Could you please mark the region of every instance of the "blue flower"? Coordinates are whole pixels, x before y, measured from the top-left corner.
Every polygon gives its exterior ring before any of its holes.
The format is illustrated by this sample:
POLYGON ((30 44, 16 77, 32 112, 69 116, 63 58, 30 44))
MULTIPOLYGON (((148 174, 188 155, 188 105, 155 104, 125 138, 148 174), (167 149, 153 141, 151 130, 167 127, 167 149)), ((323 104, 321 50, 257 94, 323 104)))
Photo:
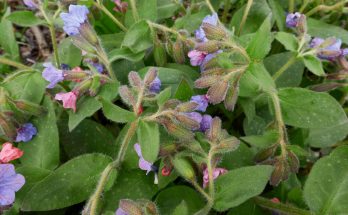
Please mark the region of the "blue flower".
POLYGON ((87 20, 87 15, 89 12, 88 8, 86 6, 78 5, 70 5, 69 8, 69 13, 61 13, 60 16, 64 22, 64 26, 63 28, 66 33, 71 36, 78 35, 79 33, 80 26, 86 22, 87 20))
POLYGON ((34 125, 30 123, 26 123, 21 126, 21 127, 17 129, 17 133, 16 142, 22 142, 20 141, 26 142, 30 141, 37 133, 37 129, 33 126, 34 125))
POLYGON ((161 85, 161 81, 157 76, 151 83, 149 87, 150 92, 153 93, 159 93, 160 91, 161 85))
POLYGON ((23 1, 24 3, 28 8, 33 10, 38 8, 38 6, 36 2, 37 1, 31 0, 25 0, 23 1))
POLYGON ((15 198, 15 192, 17 192, 25 183, 25 179, 21 174, 17 174, 15 171, 14 166, 13 164, 0 164, 0 206, 3 206, 10 205, 14 202, 15 198))
POLYGON ((204 132, 209 129, 210 129, 212 121, 212 117, 209 115, 206 114, 202 116, 202 119, 200 125, 200 129, 203 133, 204 132))
POLYGON ((198 105, 196 109, 194 110, 205 112, 207 107, 208 107, 208 101, 209 101, 207 97, 205 96, 207 95, 195 95, 197 96, 192 96, 190 101, 193 102, 197 103, 198 105))
POLYGON ((301 14, 297 12, 295 13, 289 13, 286 18, 286 26, 290 28, 297 27, 299 22, 299 20, 301 16, 301 14))
POLYGON ((328 38, 325 40, 321 38, 313 38, 310 44, 310 48, 318 49, 317 50, 317 56, 322 59, 331 60, 333 60, 338 57, 347 55, 348 54, 348 50, 346 49, 341 49, 342 41, 338 39, 331 37, 332 38, 328 38))
POLYGON ((147 161, 143 158, 140 144, 139 143, 135 143, 137 144, 134 144, 134 148, 139 158, 139 160, 138 164, 139 168, 146 171, 146 175, 147 175, 151 172, 154 172, 155 176, 154 184, 158 184, 158 174, 157 176, 158 171, 158 167, 147 161))
POLYGON ((43 65, 45 68, 42 74, 42 77, 46 80, 50 82, 47 88, 54 88, 56 84, 64 80, 63 71, 58 69, 51 64, 53 63, 44 63, 43 65))
MULTIPOLYGON (((218 24, 218 15, 215 13, 211 14, 213 15, 209 15, 204 18, 202 22, 202 23, 206 23, 210 24, 214 26, 217 26, 218 24)), ((207 39, 204 31, 201 25, 198 30, 195 31, 195 35, 196 39, 202 42, 205 42, 209 40, 207 39)))

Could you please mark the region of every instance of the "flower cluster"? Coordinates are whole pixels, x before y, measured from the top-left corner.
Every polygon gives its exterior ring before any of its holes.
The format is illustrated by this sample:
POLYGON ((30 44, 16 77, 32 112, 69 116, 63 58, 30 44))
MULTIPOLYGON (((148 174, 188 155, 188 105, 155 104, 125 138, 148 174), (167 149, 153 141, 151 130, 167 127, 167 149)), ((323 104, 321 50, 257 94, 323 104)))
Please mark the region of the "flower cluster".
POLYGON ((22 188, 22 187, 25 183, 25 179, 21 174, 17 174, 15 171, 14 165, 10 164, 0 164, 0 206, 5 206, 10 205, 14 202, 15 198, 15 192, 16 192, 22 188))

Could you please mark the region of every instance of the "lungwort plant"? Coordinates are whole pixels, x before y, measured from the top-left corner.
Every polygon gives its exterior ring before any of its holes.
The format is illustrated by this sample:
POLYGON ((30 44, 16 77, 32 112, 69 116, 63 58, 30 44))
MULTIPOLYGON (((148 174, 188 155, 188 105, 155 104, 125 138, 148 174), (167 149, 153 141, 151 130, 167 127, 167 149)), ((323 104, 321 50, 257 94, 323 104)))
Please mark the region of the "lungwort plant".
POLYGON ((348 56, 347 1, 293 0, 109 0, 13 0, 0 2, 0 141, 0 213, 8 215, 21 214, 148 215, 266 214, 321 215, 342 215, 348 213, 348 136, 347 104, 348 56))

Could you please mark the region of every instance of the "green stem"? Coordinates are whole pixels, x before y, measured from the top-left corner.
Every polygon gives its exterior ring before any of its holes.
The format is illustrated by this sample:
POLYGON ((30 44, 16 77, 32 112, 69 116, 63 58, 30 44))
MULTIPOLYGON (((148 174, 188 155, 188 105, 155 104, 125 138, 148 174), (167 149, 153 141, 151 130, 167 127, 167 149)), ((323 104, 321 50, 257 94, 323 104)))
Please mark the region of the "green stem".
POLYGON ((123 161, 130 141, 134 135, 136 131, 138 123, 138 119, 137 121, 132 122, 126 134, 120 147, 118 155, 115 161, 114 161, 107 166, 104 170, 99 181, 96 189, 94 193, 89 200, 83 212, 83 214, 96 215, 98 214, 98 208, 100 197, 101 196, 108 181, 109 176, 111 172, 114 168, 119 170, 123 161))
POLYGON ((245 23, 251 8, 252 4, 253 4, 253 0, 248 0, 246 7, 244 11, 244 12, 239 28, 237 33, 238 37, 240 35, 245 23))
POLYGON ((32 68, 23 64, 19 63, 9 59, 2 57, 0 57, 0 64, 4 64, 9 65, 15 67, 19 69, 30 70, 32 70, 32 68))
POLYGON ((163 25, 159 24, 149 21, 146 22, 148 23, 150 27, 158 29, 164 32, 168 32, 177 36, 182 40, 183 40, 187 39, 185 38, 177 31, 173 29, 167 27, 163 25))
POLYGON ((58 51, 58 47, 56 38, 56 34, 55 29, 53 23, 51 23, 50 25, 49 23, 49 28, 51 36, 53 51, 54 51, 54 55, 56 63, 56 67, 59 68, 60 68, 60 61, 58 51))
POLYGON ((289 13, 293 13, 294 11, 295 4, 295 0, 289 0, 289 9, 288 7, 289 13))
POLYGON ((130 0, 131 7, 134 20, 137 22, 139 20, 139 16, 136 5, 136 1, 134 0, 130 0))
POLYGON ((112 69, 111 64, 109 61, 109 60, 106 53, 105 54, 105 50, 99 45, 99 47, 97 51, 97 55, 102 62, 105 66, 111 79, 116 81, 117 79, 116 75, 115 74, 112 69))
POLYGON ((253 200, 257 205, 261 205, 260 206, 271 210, 289 215, 310 215, 313 214, 309 211, 297 208, 293 206, 281 203, 277 203, 273 202, 270 200, 263 197, 257 196, 259 197, 254 197, 253 200))
POLYGON ((277 80, 289 67, 295 63, 297 58, 296 56, 292 56, 287 62, 286 64, 285 64, 272 76, 274 80, 277 80))
POLYGON ((214 200, 209 196, 211 195, 208 195, 200 185, 195 181, 191 181, 192 185, 194 186, 196 190, 202 194, 209 204, 214 200))
POLYGON ((234 49, 240 53, 246 58, 248 62, 250 62, 250 58, 248 54, 244 48, 234 43, 229 41, 224 41, 226 42, 222 42, 222 44, 230 48, 234 49))
POLYGON ((112 15, 108 9, 101 3, 99 4, 98 2, 94 2, 94 6, 95 6, 99 9, 103 11, 122 31, 126 32, 127 30, 127 29, 116 17, 112 15))
POLYGON ((211 0, 205 0, 206 4, 210 10, 212 14, 213 13, 216 13, 210 1, 211 0))
POLYGON ((301 7, 299 11, 300 13, 304 13, 303 12, 306 8, 308 4, 310 1, 311 0, 303 0, 302 6, 301 7))
POLYGON ((344 0, 344 1, 339 2, 333 5, 319 5, 314 8, 308 12, 306 14, 307 18, 308 17, 320 11, 330 11, 335 10, 339 8, 344 6, 348 1, 348 0, 344 0))
POLYGON ((209 194, 211 199, 214 199, 215 193, 214 183, 213 172, 213 164, 212 166, 213 159, 213 155, 214 157, 212 150, 210 150, 210 152, 208 154, 207 162, 207 166, 209 182, 209 194))

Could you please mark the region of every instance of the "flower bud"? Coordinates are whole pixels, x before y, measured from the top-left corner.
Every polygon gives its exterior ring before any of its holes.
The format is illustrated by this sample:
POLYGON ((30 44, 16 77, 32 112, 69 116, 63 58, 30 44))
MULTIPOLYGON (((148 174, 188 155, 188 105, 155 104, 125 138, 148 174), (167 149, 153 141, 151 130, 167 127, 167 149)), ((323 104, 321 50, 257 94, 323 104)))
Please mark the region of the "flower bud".
POLYGON ((217 153, 227 153, 235 150, 239 147, 240 143, 240 142, 237 138, 233 137, 228 137, 230 138, 223 139, 218 145, 214 146, 214 151, 217 153))
POLYGON ((137 72, 131 71, 128 75, 129 84, 133 87, 135 87, 140 88, 142 85, 142 81, 140 77, 137 72))
POLYGON ((167 63, 167 59, 165 47, 164 46, 160 41, 156 40, 154 46, 154 59, 157 65, 162 67, 163 66, 167 63))
POLYGON ((171 99, 166 102, 165 103, 163 106, 164 109, 175 109, 178 105, 182 104, 180 103, 182 102, 176 99, 171 99))
POLYGON ((162 156, 166 156, 171 154, 175 152, 176 152, 177 146, 175 143, 171 143, 167 144, 161 145, 159 155, 162 156))
POLYGON ((99 46, 99 41, 98 37, 96 33, 92 27, 88 22, 85 22, 80 25, 79 31, 83 38, 91 44, 92 46, 97 47, 99 46))
POLYGON ((96 49, 82 37, 79 35, 75 35, 77 36, 70 37, 73 44, 80 49, 88 53, 92 54, 96 54, 96 49))
POLYGON ((76 81, 77 82, 86 78, 91 75, 89 74, 91 73, 88 73, 84 71, 65 71, 64 74, 64 80, 72 81, 76 81))
POLYGON ((210 87, 217 82, 219 82, 220 78, 219 76, 215 75, 212 75, 208 76, 204 76, 196 80, 194 84, 195 84, 195 88, 199 88, 201 89, 210 87))
POLYGON ((73 92, 77 95, 81 95, 88 91, 90 88, 92 84, 92 79, 90 78, 91 79, 87 79, 82 82, 76 86, 75 87, 72 91, 73 92))
POLYGON ((202 26, 201 26, 204 31, 207 38, 211 40, 220 40, 227 37, 227 34, 224 28, 220 25, 213 25, 209 23, 202 23, 202 26))
POLYGON ((149 201, 149 202, 146 203, 145 208, 145 215, 159 215, 157 208, 155 204, 155 203, 149 201))
POLYGON ((213 53, 221 49, 221 47, 220 42, 211 40, 210 41, 199 43, 196 45, 195 49, 199 51, 211 53, 213 53))
POLYGON ((310 87, 311 90, 318 92, 325 92, 333 90, 339 87, 343 86, 342 83, 332 82, 328 82, 330 83, 324 83, 316 85, 310 87))
POLYGON ((101 85, 101 80, 100 76, 96 75, 98 76, 94 76, 92 80, 92 83, 89 89, 89 92, 90 96, 94 97, 95 96, 96 96, 98 92, 101 85))
POLYGON ((144 78, 144 82, 146 86, 149 86, 156 78, 158 74, 158 72, 156 68, 150 68, 146 74, 144 78))
POLYGON ((0 113, 0 128, 3 133, 11 140, 14 140, 15 136, 16 138, 17 133, 16 129, 14 125, 10 119, 2 113, 0 113))
POLYGON ((275 167, 270 179, 270 184, 273 186, 277 186, 282 180, 284 174, 286 170, 285 169, 284 163, 279 159, 276 159, 274 166, 275 167))
POLYGON ((299 167, 300 167, 300 163, 298 158, 292 151, 288 151, 287 158, 289 163, 290 171, 293 173, 298 173, 299 167))
POLYGON ((26 114, 35 115, 35 116, 39 116, 46 113, 47 112, 46 108, 40 106, 34 103, 28 101, 22 100, 18 100, 16 101, 12 101, 16 108, 22 112, 26 114))
POLYGON ((174 115, 175 120, 179 122, 181 125, 190 130, 198 130, 200 127, 200 123, 186 115, 179 113, 174 115))
POLYGON ((131 200, 127 199, 121 199, 119 203, 119 207, 123 210, 128 214, 137 215, 143 215, 141 207, 135 202, 131 200))
POLYGON ((306 16, 303 14, 301 14, 301 15, 298 22, 297 29, 300 34, 305 35, 307 32, 307 23, 306 16))
POLYGON ((276 148, 277 150, 277 145, 274 145, 265 149, 263 149, 256 154, 254 158, 254 161, 257 163, 263 162, 264 161, 271 157, 272 157, 275 152, 276 148))
POLYGON ((176 62, 180 64, 183 64, 185 61, 185 59, 184 46, 181 40, 177 40, 173 45, 173 57, 175 61, 176 62))
POLYGON ((233 84, 229 88, 227 91, 226 97, 224 101, 224 105, 227 110, 232 111, 234 110, 238 97, 239 91, 239 80, 234 80, 233 84))
POLYGON ((192 165, 186 158, 181 158, 183 157, 176 156, 172 161, 173 164, 176 171, 184 178, 190 181, 194 180, 195 178, 195 172, 192 165))
POLYGON ((214 117, 211 123, 211 126, 209 130, 208 131, 207 135, 208 139, 214 142, 215 142, 220 138, 221 134, 221 119, 217 117, 214 117))
POLYGON ((184 102, 186 103, 179 104, 175 109, 176 111, 181 112, 191 112, 195 110, 199 104, 195 102, 184 102))
POLYGON ((133 94, 129 88, 125 85, 124 85, 119 88, 119 94, 121 98, 124 103, 130 106, 135 106, 136 102, 136 101, 133 94))
POLYGON ((192 132, 185 128, 181 126, 166 118, 161 118, 157 120, 166 128, 166 129, 169 134, 175 136, 173 137, 177 137, 179 139, 186 140, 190 140, 194 138, 194 134, 192 132))
POLYGON ((227 90, 229 86, 229 83, 226 81, 220 81, 222 82, 218 82, 211 86, 208 91, 207 94, 209 101, 213 104, 217 104, 224 100, 226 96, 227 90))

